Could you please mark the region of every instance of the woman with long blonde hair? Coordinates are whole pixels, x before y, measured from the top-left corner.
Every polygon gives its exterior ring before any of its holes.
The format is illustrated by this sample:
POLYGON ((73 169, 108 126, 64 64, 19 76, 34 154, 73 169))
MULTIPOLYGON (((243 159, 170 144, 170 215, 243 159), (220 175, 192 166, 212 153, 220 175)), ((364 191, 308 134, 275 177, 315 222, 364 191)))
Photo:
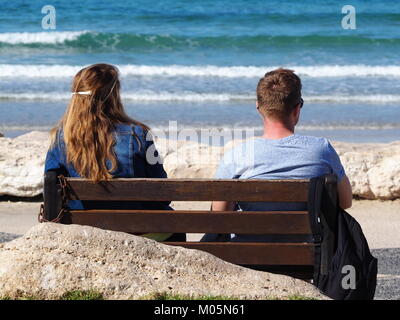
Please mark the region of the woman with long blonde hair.
MULTIPOLYGON (((120 82, 117 68, 108 64, 94 64, 79 71, 73 79, 71 100, 65 114, 56 126, 51 131, 52 142, 46 158, 45 171, 55 171, 66 176, 87 178, 95 183, 113 178, 132 177, 167 178, 167 175, 161 163, 150 164, 146 158, 146 152, 149 147, 154 148, 152 139, 148 136, 149 128, 144 124, 129 117, 124 110, 120 95, 120 82)), ((134 202, 124 203, 96 201, 69 201, 68 206, 72 209, 96 209, 117 208, 142 209, 156 208, 170 210, 169 203, 146 203, 134 202)), ((161 241, 171 239, 175 241, 184 240, 185 234, 146 234, 145 236, 161 241)), ((153 155, 158 156, 157 150, 153 155)))

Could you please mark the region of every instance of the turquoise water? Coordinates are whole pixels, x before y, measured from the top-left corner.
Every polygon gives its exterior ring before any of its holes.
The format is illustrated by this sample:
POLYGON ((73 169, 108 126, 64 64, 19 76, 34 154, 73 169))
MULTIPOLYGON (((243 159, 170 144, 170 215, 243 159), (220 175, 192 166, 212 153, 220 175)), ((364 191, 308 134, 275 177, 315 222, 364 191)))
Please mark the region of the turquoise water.
POLYGON ((0 12, 0 131, 11 137, 33 129, 48 130, 62 114, 68 101, 72 76, 83 66, 98 62, 114 63, 120 68, 123 85, 123 99, 130 114, 156 128, 165 128, 170 120, 177 120, 178 126, 199 128, 215 126, 220 128, 253 127, 260 131, 260 121, 254 107, 254 92, 258 79, 266 72, 278 66, 293 68, 302 77, 305 106, 299 128, 302 133, 314 134, 345 141, 391 141, 400 139, 400 1, 350 1, 356 10, 357 30, 344 30, 341 26, 343 1, 153 1, 51 1, 56 10, 56 30, 46 31, 41 26, 43 1, 16 0, 3 3, 0 12))

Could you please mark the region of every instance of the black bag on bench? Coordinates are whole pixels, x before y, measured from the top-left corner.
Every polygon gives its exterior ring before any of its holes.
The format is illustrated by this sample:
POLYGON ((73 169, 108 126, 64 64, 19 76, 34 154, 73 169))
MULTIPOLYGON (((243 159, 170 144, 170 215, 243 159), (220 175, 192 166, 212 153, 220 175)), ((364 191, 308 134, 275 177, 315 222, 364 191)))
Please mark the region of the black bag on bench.
POLYGON ((338 206, 337 235, 337 243, 335 252, 327 275, 321 275, 316 285, 324 294, 333 299, 342 300, 372 300, 374 296, 377 279, 377 260, 371 253, 366 239, 358 222, 349 214, 338 206), (350 278, 355 276, 355 280, 350 278))

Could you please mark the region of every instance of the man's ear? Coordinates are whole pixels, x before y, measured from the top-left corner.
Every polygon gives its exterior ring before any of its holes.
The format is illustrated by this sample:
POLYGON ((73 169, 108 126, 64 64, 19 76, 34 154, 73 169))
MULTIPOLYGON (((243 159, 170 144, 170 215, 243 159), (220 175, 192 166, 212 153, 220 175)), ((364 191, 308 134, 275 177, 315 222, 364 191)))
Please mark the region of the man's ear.
POLYGON ((293 114, 295 118, 299 118, 301 110, 300 105, 301 104, 297 105, 293 111, 293 114))
POLYGON ((258 103, 257 101, 256 104, 256 108, 258 112, 258 113, 263 120, 265 120, 265 118, 261 111, 260 110, 258 103))

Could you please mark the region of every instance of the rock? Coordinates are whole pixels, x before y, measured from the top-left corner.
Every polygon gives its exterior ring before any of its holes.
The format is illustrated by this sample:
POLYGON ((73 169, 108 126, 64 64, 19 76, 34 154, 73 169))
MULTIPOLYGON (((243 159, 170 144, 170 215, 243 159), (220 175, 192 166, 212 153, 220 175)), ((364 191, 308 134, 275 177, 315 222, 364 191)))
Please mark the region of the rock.
POLYGON ((365 199, 371 199, 392 200, 400 198, 400 141, 386 144, 361 144, 334 142, 333 144, 341 159, 342 163, 351 182, 353 190, 353 194, 365 199))
POLYGON ((0 138, 3 137, 4 137, 4 133, 3 135, 0 131, 0 138))
MULTIPOLYGON (((400 141, 386 144, 364 144, 333 142, 352 184, 354 195, 360 198, 390 200, 400 198, 400 141)), ((0 195, 10 195, 24 197, 33 197, 41 194, 43 186, 43 167, 46 153, 49 144, 47 133, 39 132, 33 132, 13 139, 7 138, 0 139, 0 195)), ((224 147, 214 147, 200 143, 161 139, 157 139, 156 144, 164 160, 164 165, 169 177, 174 178, 212 178, 224 151, 241 141, 231 142, 224 147)))
POLYGON ((159 292, 196 296, 201 295, 218 295, 249 299, 262 299, 268 297, 283 298, 295 295, 320 299, 326 299, 314 286, 301 280, 294 279, 286 276, 251 270, 228 263, 205 252, 164 245, 155 241, 120 232, 107 231, 85 226, 44 223, 33 227, 24 237, 0 245, 0 296, 15 297, 25 295, 46 299, 56 298, 71 290, 96 290, 109 299, 135 299, 159 292))
POLYGON ((224 148, 218 147, 214 147, 204 144, 195 143, 191 142, 187 142, 176 149, 169 149, 169 152, 164 155, 164 167, 170 178, 210 178, 214 177, 215 172, 223 153, 224 148))
MULTIPOLYGON (((353 190, 353 195, 366 199, 371 199, 392 200, 400 198, 400 141, 384 144, 365 144, 332 142, 339 155, 346 172, 351 182, 353 190)), ((210 178, 214 177, 216 169, 223 153, 239 143, 243 142, 243 140, 229 142, 225 147, 212 147, 203 144, 191 143, 182 144, 178 149, 168 148, 162 150, 169 150, 164 158, 164 165, 169 177, 180 178, 210 178)))
POLYGON ((0 139, 0 195, 9 195, 23 197, 33 197, 41 194, 43 186, 43 172, 44 162, 49 143, 48 140, 48 134, 43 132, 32 132, 13 139, 9 138, 4 138, 0 139))

